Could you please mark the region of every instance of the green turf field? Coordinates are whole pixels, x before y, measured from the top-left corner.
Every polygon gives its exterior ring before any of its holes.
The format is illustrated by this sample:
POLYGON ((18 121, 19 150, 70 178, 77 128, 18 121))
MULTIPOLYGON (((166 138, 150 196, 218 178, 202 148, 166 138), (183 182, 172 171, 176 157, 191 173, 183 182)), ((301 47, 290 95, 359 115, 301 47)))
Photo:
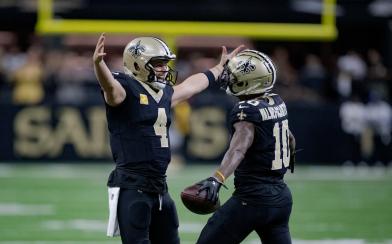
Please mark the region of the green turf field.
MULTIPOLYGON (((20 244, 35 243, 121 243, 119 238, 109 238, 105 236, 107 213, 107 193, 105 185, 107 176, 112 166, 111 164, 89 165, 70 164, 22 165, 0 164, 0 243, 20 244)), ((392 169, 378 168, 307 167, 297 167, 295 174, 286 177, 295 201, 290 225, 294 243, 352 244, 373 243, 392 243, 392 169)), ((179 193, 184 187, 211 174, 213 167, 205 166, 190 166, 180 169, 171 169, 168 176, 169 188, 179 210, 181 243, 194 243, 208 216, 198 216, 187 211, 180 202, 179 193)), ((221 189, 221 201, 227 199, 233 189, 231 178, 228 183, 229 190, 221 189)), ((243 243, 259 243, 257 236, 253 234, 243 243)))

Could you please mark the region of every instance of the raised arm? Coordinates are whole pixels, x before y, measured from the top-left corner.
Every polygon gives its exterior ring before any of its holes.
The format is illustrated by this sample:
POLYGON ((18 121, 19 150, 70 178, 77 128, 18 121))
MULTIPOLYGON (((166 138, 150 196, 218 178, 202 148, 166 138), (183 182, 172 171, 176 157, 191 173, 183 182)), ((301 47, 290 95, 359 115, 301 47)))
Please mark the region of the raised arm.
POLYGON ((111 72, 105 63, 103 58, 106 54, 104 51, 105 33, 102 33, 98 40, 93 56, 94 70, 96 77, 104 93, 104 97, 107 104, 111 106, 116 106, 123 102, 126 96, 126 91, 119 82, 113 76, 111 72))
MULTIPOLYGON (((191 76, 186 79, 180 84, 174 87, 174 92, 172 98, 172 107, 179 103, 190 98, 191 97, 207 88, 209 84, 209 80, 207 76, 203 73, 198 73, 191 76)), ((222 73, 224 64, 230 59, 236 55, 245 46, 241 45, 234 50, 229 54, 228 54, 225 46, 222 47, 222 52, 220 62, 215 66, 209 70, 213 75, 213 80, 217 80, 220 74, 222 73)))

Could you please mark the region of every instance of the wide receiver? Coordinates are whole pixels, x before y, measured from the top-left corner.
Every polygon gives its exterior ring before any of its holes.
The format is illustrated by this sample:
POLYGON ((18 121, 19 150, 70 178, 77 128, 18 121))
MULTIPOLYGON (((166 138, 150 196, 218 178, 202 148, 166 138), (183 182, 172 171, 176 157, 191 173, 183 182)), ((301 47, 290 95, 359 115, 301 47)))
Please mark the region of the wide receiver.
POLYGON ((222 243, 229 244, 239 243, 247 237, 253 230, 257 232, 263 244, 284 244, 291 243, 291 239, 288 225, 292 206, 292 197, 289 189, 283 180, 284 175, 289 167, 293 167, 294 160, 295 140, 289 129, 288 115, 285 103, 279 95, 270 92, 274 86, 277 74, 274 64, 266 54, 252 50, 244 50, 228 61, 220 78, 221 86, 231 95, 236 96, 240 100, 234 107, 230 116, 230 123, 232 131, 232 137, 229 148, 226 153, 220 166, 212 176, 199 183, 201 187, 199 191, 207 191, 207 199, 213 202, 217 201, 220 188, 224 181, 234 172, 234 177, 235 190, 232 197, 220 208, 213 215, 203 229, 198 239, 197 244, 222 243))

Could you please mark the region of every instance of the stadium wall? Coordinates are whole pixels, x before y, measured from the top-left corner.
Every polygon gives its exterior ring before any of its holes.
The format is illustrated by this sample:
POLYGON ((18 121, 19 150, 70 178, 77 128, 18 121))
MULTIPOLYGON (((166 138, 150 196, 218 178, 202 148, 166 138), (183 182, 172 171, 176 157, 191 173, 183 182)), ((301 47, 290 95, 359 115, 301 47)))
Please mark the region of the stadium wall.
MULTIPOLYGON (((4 105, 0 105, 2 113, 2 122, 0 126, 0 132, 2 139, 0 143, 0 162, 22 162, 44 160, 52 162, 59 162, 63 161, 72 162, 94 162, 99 161, 106 162, 111 160, 111 155, 108 143, 108 134, 104 107, 100 105, 89 105, 77 107, 56 105, 50 106, 21 106, 17 107, 4 105)), ((345 133, 342 129, 338 105, 313 106, 300 104, 292 104, 288 106, 290 121, 290 127, 297 138, 297 146, 304 149, 297 157, 299 162, 304 163, 331 164, 340 164, 346 161, 358 162, 363 161, 375 162, 380 161, 386 163, 391 157, 392 147, 391 143, 385 144, 376 134, 371 134, 364 148, 364 142, 365 138, 345 133), (373 143, 372 150, 369 154, 369 143, 373 143)), ((183 155, 188 162, 217 162, 225 152, 230 134, 226 121, 231 105, 230 101, 216 105, 191 103, 191 111, 189 119, 189 131, 183 138, 183 142, 174 152, 183 155)))

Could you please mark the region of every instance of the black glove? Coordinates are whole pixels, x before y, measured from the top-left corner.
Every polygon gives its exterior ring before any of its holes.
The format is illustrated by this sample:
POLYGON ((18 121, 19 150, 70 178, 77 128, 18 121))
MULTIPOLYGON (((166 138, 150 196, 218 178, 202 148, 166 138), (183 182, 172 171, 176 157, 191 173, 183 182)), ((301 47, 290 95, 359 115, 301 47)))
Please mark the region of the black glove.
POLYGON ((206 191, 206 196, 207 200, 212 201, 210 202, 216 203, 219 197, 219 192, 220 188, 222 185, 222 183, 217 180, 217 179, 213 177, 210 177, 206 179, 199 182, 198 184, 201 185, 200 190, 199 188, 199 193, 203 191, 206 191))
POLYGON ((227 63, 230 61, 228 60, 227 60, 223 67, 224 67, 223 71, 222 72, 219 76, 217 80, 216 81, 219 86, 221 89, 226 91, 227 88, 230 83, 230 74, 231 72, 229 71, 227 63))

